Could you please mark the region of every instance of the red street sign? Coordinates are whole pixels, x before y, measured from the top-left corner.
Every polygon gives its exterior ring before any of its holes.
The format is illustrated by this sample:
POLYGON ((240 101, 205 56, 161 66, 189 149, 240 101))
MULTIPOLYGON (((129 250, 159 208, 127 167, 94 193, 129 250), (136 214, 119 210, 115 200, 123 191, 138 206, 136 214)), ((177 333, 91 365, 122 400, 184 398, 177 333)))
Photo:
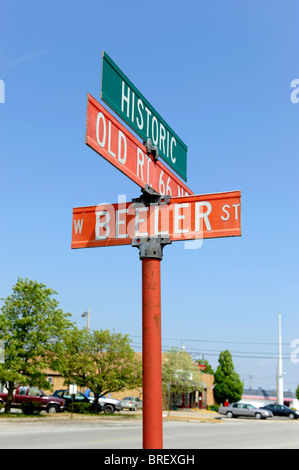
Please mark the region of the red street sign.
POLYGON ((148 206, 138 203, 101 204, 96 206, 73 208, 73 215, 72 240, 71 248, 101 247, 106 246, 126 245, 131 244, 132 239, 139 239, 150 237, 170 237, 171 241, 237 236, 241 236, 241 194, 239 190, 233 192, 219 193, 204 195, 196 195, 171 198, 169 204, 152 204, 148 206))
POLYGON ((162 195, 179 196, 190 195, 194 193, 182 182, 163 164, 159 161, 155 161, 152 155, 148 155, 145 146, 136 138, 119 122, 94 98, 88 93, 86 129, 85 143, 89 146, 141 187, 144 189, 146 185, 150 186, 157 192, 162 195))

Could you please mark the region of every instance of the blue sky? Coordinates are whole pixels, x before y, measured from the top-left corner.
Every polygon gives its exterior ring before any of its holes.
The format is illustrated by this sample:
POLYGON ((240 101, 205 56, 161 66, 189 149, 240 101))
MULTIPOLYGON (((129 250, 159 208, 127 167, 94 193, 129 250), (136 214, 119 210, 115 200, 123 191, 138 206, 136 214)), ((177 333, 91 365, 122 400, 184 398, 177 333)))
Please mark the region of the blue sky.
POLYGON ((298 121, 299 105, 291 101, 291 81, 298 78, 299 2, 217 0, 180 2, 176 0, 142 2, 133 0, 25 2, 16 0, 2 4, 0 22, 0 79, 5 83, 5 103, 0 103, 1 199, 0 298, 8 296, 18 277, 34 279, 56 290, 61 307, 72 315, 80 327, 86 324, 80 314, 90 307, 91 314, 90 325, 92 329, 111 329, 131 335, 134 348, 140 351, 142 330, 141 301, 141 264, 137 250, 128 246, 77 250, 70 250, 73 207, 117 202, 119 195, 125 195, 128 201, 140 195, 139 188, 84 144, 87 91, 99 100, 101 81, 101 53, 104 49, 188 146, 187 185, 197 194, 242 190, 242 237, 207 240, 199 250, 186 250, 180 241, 165 248, 162 264, 162 328, 163 350, 183 344, 189 352, 201 352, 216 368, 220 351, 228 349, 232 352, 235 368, 247 386, 276 387, 278 312, 282 314, 284 386, 293 390, 299 385, 299 363, 291 362, 291 342, 299 338, 298 301, 298 200, 298 121))

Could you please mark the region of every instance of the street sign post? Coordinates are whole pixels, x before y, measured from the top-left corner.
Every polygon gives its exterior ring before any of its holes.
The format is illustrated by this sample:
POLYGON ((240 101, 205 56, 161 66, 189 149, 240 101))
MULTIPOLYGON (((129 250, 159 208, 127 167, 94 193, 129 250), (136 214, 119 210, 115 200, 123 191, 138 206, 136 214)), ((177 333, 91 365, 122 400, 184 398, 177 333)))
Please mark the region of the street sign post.
POLYGON ((130 245, 133 239, 155 238, 160 237, 169 237, 170 241, 192 240, 202 238, 212 238, 236 236, 241 236, 241 195, 239 190, 233 192, 198 195, 171 198, 169 204, 152 204, 148 206, 137 203, 102 204, 95 206, 73 208, 72 248, 102 247, 107 246, 130 245))
POLYGON ((145 142, 150 139, 152 144, 158 148, 159 156, 182 178, 187 182, 187 147, 153 107, 133 84, 107 54, 103 50, 102 57, 103 61, 102 70, 101 99, 133 129, 145 142))
POLYGON ((142 265, 142 352, 143 374, 143 449, 163 449, 162 398, 161 323, 161 278, 160 265, 164 246, 174 241, 221 237, 241 236, 241 191, 232 192, 167 198, 167 196, 159 196, 158 201, 152 202, 151 195, 145 192, 144 197, 129 203, 124 202, 116 204, 101 204, 97 206, 73 208, 72 248, 79 248, 113 246, 130 244, 138 248, 142 265))
POLYGON ((143 195, 134 201, 73 208, 71 249, 127 245, 137 247, 142 265, 142 353, 143 387, 143 449, 163 449, 162 394, 161 303, 161 280, 160 263, 162 259, 164 247, 174 241, 241 236, 241 195, 240 191, 202 195, 196 195, 170 170, 175 171, 183 180, 187 182, 187 147, 107 54, 103 51, 101 97, 111 109, 143 139, 143 144, 88 93, 85 143, 133 181, 140 187, 143 195), (161 162, 159 156, 169 165, 170 169, 161 162))
POLYGON ((106 110, 95 98, 88 94, 87 99, 87 113, 85 143, 142 188, 148 185, 161 194, 174 196, 189 195, 194 193, 160 161, 155 161, 152 155, 148 155, 146 147, 106 110))

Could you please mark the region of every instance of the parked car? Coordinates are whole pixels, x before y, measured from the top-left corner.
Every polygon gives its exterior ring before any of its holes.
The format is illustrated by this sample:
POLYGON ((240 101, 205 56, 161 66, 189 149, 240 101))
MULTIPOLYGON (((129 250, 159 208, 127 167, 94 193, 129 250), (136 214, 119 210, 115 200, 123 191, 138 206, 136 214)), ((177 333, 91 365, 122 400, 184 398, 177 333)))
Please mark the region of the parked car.
MULTIPOLYGON (((113 413, 116 411, 121 411, 122 409, 121 403, 120 400, 105 397, 101 396, 98 401, 98 403, 102 405, 105 413, 113 413)), ((93 401, 94 401, 94 396, 93 392, 89 389, 84 393, 87 398, 93 401)))
MULTIPOLYGON (((40 389, 36 387, 20 386, 14 391, 13 395, 12 408, 21 408, 24 403, 32 403, 40 405, 41 408, 49 413, 55 413, 64 411, 65 407, 65 403, 64 399, 54 396, 48 396, 40 389)), ((7 400, 7 393, 0 393, 0 404, 5 405, 7 400)))
POLYGON ((257 408, 250 404, 240 403, 234 403, 228 406, 223 406, 219 408, 218 413, 227 416, 228 418, 239 417, 254 417, 257 419, 264 419, 272 417, 273 415, 271 411, 257 408))
MULTIPOLYGON (((57 390, 53 393, 53 397, 54 396, 64 399, 66 403, 66 407, 72 404, 72 396, 69 390, 57 390)), ((77 392, 74 397, 74 403, 87 403, 92 404, 94 401, 86 397, 83 393, 79 392, 77 392)), ((99 402, 98 407, 99 405, 99 411, 103 411, 103 407, 99 402)))
POLYGON ((299 412, 295 410, 293 410, 284 405, 272 404, 259 408, 261 409, 271 411, 274 416, 278 416, 287 417, 291 419, 298 419, 299 417, 299 412))
POLYGON ((121 400, 121 405, 123 409, 126 408, 130 409, 128 410, 133 410, 142 409, 143 405, 142 401, 140 398, 136 397, 126 397, 121 400))

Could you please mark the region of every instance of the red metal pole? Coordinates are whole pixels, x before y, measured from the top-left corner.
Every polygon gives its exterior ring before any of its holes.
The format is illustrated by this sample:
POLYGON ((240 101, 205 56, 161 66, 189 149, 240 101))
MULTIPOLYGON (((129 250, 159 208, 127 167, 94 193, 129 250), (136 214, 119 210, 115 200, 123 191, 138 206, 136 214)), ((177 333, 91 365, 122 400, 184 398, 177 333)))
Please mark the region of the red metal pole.
POLYGON ((160 259, 146 258, 142 260, 142 306, 143 360, 143 449, 163 449, 163 429, 162 406, 162 361, 161 338, 161 298, 160 259))

